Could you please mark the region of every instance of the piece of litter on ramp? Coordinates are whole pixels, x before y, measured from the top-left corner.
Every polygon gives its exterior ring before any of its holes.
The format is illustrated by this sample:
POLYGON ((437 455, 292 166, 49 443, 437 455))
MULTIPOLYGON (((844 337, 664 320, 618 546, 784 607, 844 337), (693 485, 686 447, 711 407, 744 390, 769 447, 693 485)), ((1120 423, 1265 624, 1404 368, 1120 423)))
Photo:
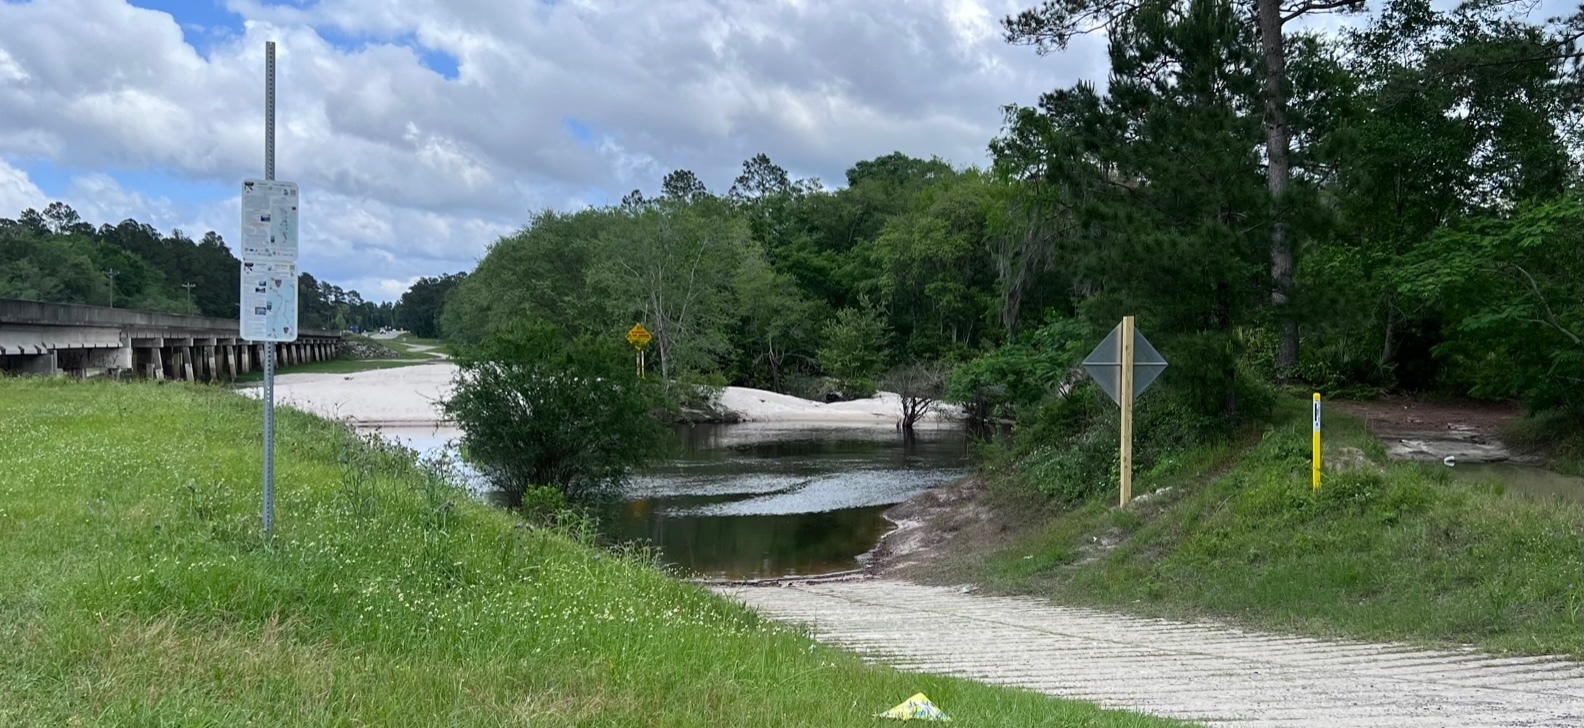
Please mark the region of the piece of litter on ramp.
POLYGON ((876 717, 906 720, 918 720, 951 721, 950 717, 934 704, 922 693, 917 693, 904 702, 883 713, 877 715, 876 717))

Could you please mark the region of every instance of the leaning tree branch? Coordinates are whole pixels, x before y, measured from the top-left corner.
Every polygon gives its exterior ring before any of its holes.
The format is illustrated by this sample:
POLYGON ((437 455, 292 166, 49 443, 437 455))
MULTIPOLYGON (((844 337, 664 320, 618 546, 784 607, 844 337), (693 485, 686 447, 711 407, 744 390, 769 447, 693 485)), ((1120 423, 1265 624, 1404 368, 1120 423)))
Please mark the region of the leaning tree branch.
POLYGON ((1308 12, 1324 11, 1350 7, 1362 7, 1364 4, 1363 0, 1322 0, 1318 2, 1305 2, 1293 8, 1287 13, 1280 16, 1280 20, 1284 24, 1308 12))
POLYGON ((1584 338, 1562 325, 1559 318, 1550 306, 1548 301, 1540 290, 1534 278, 1521 266, 1509 262, 1506 266, 1520 273, 1545 314, 1545 320, 1531 319, 1534 323, 1545 324, 1555 329, 1571 340, 1577 345, 1584 346, 1584 338))

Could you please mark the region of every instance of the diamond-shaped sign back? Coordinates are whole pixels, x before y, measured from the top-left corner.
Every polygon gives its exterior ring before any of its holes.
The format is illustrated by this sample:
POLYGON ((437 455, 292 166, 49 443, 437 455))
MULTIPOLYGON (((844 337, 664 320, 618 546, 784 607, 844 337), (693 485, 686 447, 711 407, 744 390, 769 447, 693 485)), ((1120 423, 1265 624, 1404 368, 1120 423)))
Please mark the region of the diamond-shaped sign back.
MULTIPOLYGON (((1120 343, 1122 327, 1119 323, 1083 362, 1084 369, 1108 395, 1116 403, 1120 404, 1121 376, 1120 343)), ((1167 366, 1167 362, 1136 327, 1133 332, 1133 351, 1134 395, 1135 400, 1156 379, 1167 366)))

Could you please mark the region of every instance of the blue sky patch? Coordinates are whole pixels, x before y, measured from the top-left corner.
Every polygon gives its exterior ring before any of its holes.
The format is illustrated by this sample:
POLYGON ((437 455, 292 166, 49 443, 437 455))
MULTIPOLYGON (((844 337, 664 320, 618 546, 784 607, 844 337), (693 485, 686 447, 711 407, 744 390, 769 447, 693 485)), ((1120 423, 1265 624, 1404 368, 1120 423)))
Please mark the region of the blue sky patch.
MULTIPOLYGON (((111 177, 125 190, 141 194, 152 200, 163 198, 170 200, 180 208, 197 206, 224 200, 237 194, 237 190, 230 186, 213 181, 188 179, 157 170, 95 170, 64 167, 47 160, 12 160, 12 164, 23 171, 28 177, 45 195, 48 201, 66 200, 72 196, 72 183, 75 178, 98 172, 111 177)), ((90 220, 95 224, 105 223, 118 224, 118 220, 90 220)), ((0 217, 15 216, 18 211, 0 211, 0 217)))
POLYGON ((167 198, 179 204, 201 204, 219 201, 239 194, 241 179, 233 186, 210 180, 194 180, 171 175, 157 170, 140 170, 136 171, 111 171, 107 173, 125 189, 138 191, 151 198, 167 198))
POLYGON ((415 35, 408 34, 392 37, 356 32, 349 32, 345 29, 333 26, 315 26, 314 31, 329 45, 344 52, 356 52, 371 45, 388 44, 407 48, 413 52, 424 66, 447 80, 456 80, 459 75, 459 60, 447 51, 426 46, 419 41, 415 35))
POLYGON ((425 48, 413 48, 419 55, 420 59, 425 66, 448 80, 457 80, 459 76, 459 62, 455 57, 443 51, 425 48))
POLYGON ((580 142, 586 145, 593 145, 596 137, 595 131, 590 125, 575 118, 565 116, 562 120, 562 126, 576 139, 580 142))
POLYGON ((223 40, 241 35, 244 30, 243 18, 227 9, 223 0, 128 0, 128 4, 135 7, 169 13, 182 29, 185 40, 197 50, 200 55, 207 57, 213 45, 223 40))

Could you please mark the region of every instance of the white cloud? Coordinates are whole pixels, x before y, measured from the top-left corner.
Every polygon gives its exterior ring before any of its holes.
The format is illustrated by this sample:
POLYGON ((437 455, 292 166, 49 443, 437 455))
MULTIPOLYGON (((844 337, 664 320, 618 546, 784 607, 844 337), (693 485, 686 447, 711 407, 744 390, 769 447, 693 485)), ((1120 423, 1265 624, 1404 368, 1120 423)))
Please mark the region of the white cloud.
MULTIPOLYGON (((1006 102, 1032 103, 1040 92, 1104 72, 1096 40, 1064 56, 1044 58, 1001 41, 998 19, 1028 4, 1019 0, 900 0, 891 3, 687 0, 639 3, 599 0, 523 3, 510 0, 327 0, 290 4, 228 0, 245 21, 242 32, 228 35, 182 29, 190 20, 129 6, 122 0, 48 0, 0 7, 0 155, 90 170, 162 170, 178 178, 231 184, 262 173, 263 47, 267 39, 279 42, 278 176, 303 185, 305 268, 333 281, 401 281, 469 266, 495 237, 522 224, 535 209, 613 201, 634 187, 653 192, 667 170, 688 167, 714 188, 727 188, 743 160, 762 151, 789 170, 838 184, 851 163, 895 151, 981 164, 1006 102), (456 59, 457 78, 450 81, 424 65, 422 53, 444 53, 456 59), (589 126, 595 139, 581 142, 564 126, 569 118, 589 126), (361 38, 357 48, 337 47, 325 38, 361 38)), ((233 238, 235 201, 208 203, 201 208, 119 187, 103 175, 79 179, 84 218, 162 220, 208 225, 233 238)), ((0 196, 8 193, 6 169, 0 169, 0 196)))
MULTIPOLYGON (((743 160, 762 151, 793 173, 839 185, 851 163, 895 151, 982 164, 1006 103, 1032 103, 1043 91, 1106 75, 1102 38, 1082 37, 1066 53, 1044 57, 1002 41, 999 20, 1036 0, 664 0, 659 2, 472 0, 226 0, 245 22, 240 33, 192 28, 191 20, 130 6, 123 0, 36 0, 0 6, 0 157, 73 169, 161 171, 177 178, 231 185, 262 173, 263 47, 267 39, 279 42, 278 177, 301 183, 305 199, 304 266, 332 282, 361 281, 383 296, 398 282, 469 266, 495 236, 521 225, 535 209, 610 202, 634 187, 653 192, 667 170, 687 167, 716 189, 727 188, 743 160), (423 64, 429 52, 455 58, 457 77, 451 81, 423 64), (592 141, 579 141, 565 126, 570 118, 592 129, 592 141), (360 38, 351 50, 325 38, 360 38)), ((87 175, 71 188, 85 218, 141 220, 235 234, 235 199, 197 205, 119 186, 104 175, 87 175)), ((41 192, 16 168, 0 161, 0 204, 11 211, 43 203, 41 192)), ((1543 0, 1535 16, 1565 12, 1568 0, 1543 0)), ((1344 18, 1316 18, 1311 27, 1339 27, 1344 18)))
POLYGON ((10 217, 27 208, 42 209, 47 204, 45 194, 35 185, 24 171, 8 164, 4 159, 0 159, 0 217, 10 217))

